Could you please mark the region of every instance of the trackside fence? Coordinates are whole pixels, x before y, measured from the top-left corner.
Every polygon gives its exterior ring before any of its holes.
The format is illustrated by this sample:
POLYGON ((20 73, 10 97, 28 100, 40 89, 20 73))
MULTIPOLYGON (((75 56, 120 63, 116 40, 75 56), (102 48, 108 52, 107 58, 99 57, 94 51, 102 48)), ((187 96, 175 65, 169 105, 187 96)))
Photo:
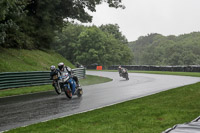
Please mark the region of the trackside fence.
MULTIPOLYGON (((40 85, 48 84, 52 83, 52 80, 50 80, 50 71, 32 71, 28 72, 6 72, 0 73, 0 90, 4 89, 13 88, 29 86, 33 86, 40 85)), ((79 79, 84 78, 85 78, 86 69, 84 68, 75 68, 77 69, 72 69, 74 73, 79 79)))
MULTIPOLYGON (((182 66, 159 66, 143 65, 122 65, 122 67, 124 67, 128 69, 129 70, 137 70, 152 71, 166 71, 181 72, 200 72, 200 65, 196 65, 182 66)), ((111 66, 107 68, 110 70, 117 70, 119 66, 115 65, 116 66, 111 66)))
POLYGON ((76 75, 79 79, 84 78, 85 78, 86 74, 86 69, 84 68, 75 68, 77 69, 72 69, 74 73, 74 75, 76 75))

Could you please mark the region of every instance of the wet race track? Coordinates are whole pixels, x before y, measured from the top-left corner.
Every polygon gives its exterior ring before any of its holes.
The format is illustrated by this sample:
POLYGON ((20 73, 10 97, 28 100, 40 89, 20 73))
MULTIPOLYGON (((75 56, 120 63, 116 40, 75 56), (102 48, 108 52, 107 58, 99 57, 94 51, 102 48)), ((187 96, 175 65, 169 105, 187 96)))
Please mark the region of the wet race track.
POLYGON ((126 81, 125 79, 121 78, 117 72, 108 72, 92 71, 88 71, 87 74, 92 75, 97 75, 112 78, 113 81, 106 83, 94 85, 87 86, 83 86, 83 96, 79 99, 76 95, 70 100, 68 100, 64 93, 58 96, 54 91, 47 92, 28 95, 19 96, 4 98, 0 98, 0 131, 3 131, 11 129, 22 126, 24 126, 39 122, 66 116, 99 108, 122 102, 127 100, 134 99, 163 91, 185 85, 195 83, 200 81, 200 78, 180 76, 161 75, 147 74, 142 74, 130 73, 129 76, 130 80, 126 81))

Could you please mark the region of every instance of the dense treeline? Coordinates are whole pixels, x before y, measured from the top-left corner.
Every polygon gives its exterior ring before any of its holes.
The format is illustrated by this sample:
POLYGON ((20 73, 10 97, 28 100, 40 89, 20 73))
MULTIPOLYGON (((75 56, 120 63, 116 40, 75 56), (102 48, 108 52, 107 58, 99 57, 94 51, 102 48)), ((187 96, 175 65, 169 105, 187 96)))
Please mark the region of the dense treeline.
POLYGON ((146 36, 142 36, 138 38, 138 40, 129 43, 129 47, 133 50, 134 56, 133 64, 138 65, 199 65, 200 63, 200 32, 193 32, 193 33, 176 36, 171 35, 169 36, 164 36, 160 34, 150 34, 146 36))
POLYGON ((66 58, 75 64, 78 63, 82 64, 86 66, 96 63, 100 65, 106 66, 120 64, 129 64, 132 60, 132 53, 128 45, 127 39, 122 34, 119 30, 119 26, 117 24, 113 25, 114 24, 103 25, 99 27, 93 26, 89 27, 77 24, 70 23, 66 23, 64 27, 62 32, 58 32, 55 41, 52 46, 53 48, 66 58))
POLYGON ((123 5, 121 5, 121 0, 61 0, 0 0, 0 46, 7 48, 37 49, 48 49, 53 48, 73 63, 78 62, 84 65, 88 65, 94 63, 105 65, 105 66, 117 64, 127 64, 131 61, 132 54, 130 50, 127 45, 127 39, 119 31, 119 25, 109 25, 98 27, 95 26, 89 27, 69 23, 67 19, 75 19, 81 22, 91 22, 92 18, 85 10, 95 11, 96 5, 100 4, 103 2, 107 2, 110 7, 119 8, 123 8, 123 5))
POLYGON ((121 0, 1 0, 0 3, 0 46, 8 48, 14 48, 35 49, 50 48, 50 43, 52 43, 56 31, 62 30, 64 19, 76 19, 82 22, 91 22, 92 18, 86 11, 87 9, 93 12, 95 11, 96 5, 100 4, 103 2, 108 2, 109 7, 113 7, 117 8, 120 7, 124 8, 121 4, 121 0))

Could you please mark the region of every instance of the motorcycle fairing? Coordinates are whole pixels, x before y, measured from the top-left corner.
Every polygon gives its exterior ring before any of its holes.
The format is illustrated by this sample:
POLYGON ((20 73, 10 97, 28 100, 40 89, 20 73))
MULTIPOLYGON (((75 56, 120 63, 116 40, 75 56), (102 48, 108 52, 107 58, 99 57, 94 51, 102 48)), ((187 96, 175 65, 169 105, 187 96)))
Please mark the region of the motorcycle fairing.
POLYGON ((68 81, 69 84, 65 84, 65 87, 66 85, 68 89, 72 90, 72 94, 76 93, 75 92, 76 87, 76 83, 71 77, 68 81))

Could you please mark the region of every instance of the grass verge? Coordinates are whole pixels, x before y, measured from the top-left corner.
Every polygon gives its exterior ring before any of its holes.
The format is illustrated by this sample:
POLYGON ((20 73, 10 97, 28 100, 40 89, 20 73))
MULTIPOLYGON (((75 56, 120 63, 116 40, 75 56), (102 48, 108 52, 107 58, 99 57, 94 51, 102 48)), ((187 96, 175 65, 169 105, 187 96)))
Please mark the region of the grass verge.
POLYGON ((50 70, 50 66, 53 65, 58 66, 56 65, 60 62, 64 62, 65 64, 66 65, 72 68, 76 68, 71 63, 59 54, 53 51, 49 50, 44 51, 38 50, 31 50, 19 49, 1 48, 0 46, 0 72, 14 72, 33 71, 48 71, 50 70))
MULTIPOLYGON (((4 90, 0 90, 0 97, 4 97, 9 96, 18 95, 27 94, 39 92, 48 91, 54 90, 55 89, 51 86, 53 85, 43 85, 41 86, 25 87, 20 88, 8 89, 4 90)), ((86 75, 86 78, 84 79, 80 79, 80 82, 82 86, 84 86, 89 85, 102 83, 111 81, 112 79, 104 77, 90 75, 86 75)))

